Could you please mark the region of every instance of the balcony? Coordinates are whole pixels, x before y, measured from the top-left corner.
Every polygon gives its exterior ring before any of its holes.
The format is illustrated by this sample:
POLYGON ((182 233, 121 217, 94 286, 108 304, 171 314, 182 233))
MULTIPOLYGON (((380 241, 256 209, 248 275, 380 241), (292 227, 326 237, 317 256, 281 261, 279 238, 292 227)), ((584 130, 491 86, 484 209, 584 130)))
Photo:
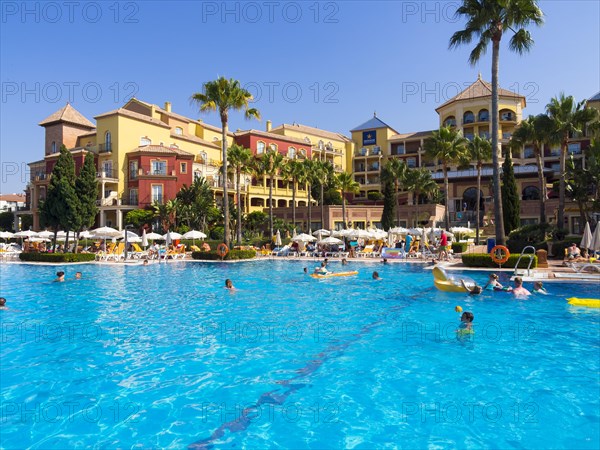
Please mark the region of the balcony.
POLYGON ((140 177, 172 177, 176 176, 176 170, 169 170, 165 167, 139 167, 138 170, 137 177, 135 178, 132 177, 129 179, 133 180, 140 177))
POLYGON ((45 181, 49 180, 50 176, 50 174, 42 173, 37 173, 34 175, 32 175, 31 180, 33 182, 45 181))
POLYGON ((107 170, 102 170, 97 172, 96 174, 96 178, 103 180, 107 179, 114 180, 118 180, 118 172, 117 170, 109 169, 105 169, 107 170))
POLYGON ((104 144, 92 145, 86 146, 86 150, 90 151, 97 154, 108 154, 112 153, 112 143, 102 143, 104 144))

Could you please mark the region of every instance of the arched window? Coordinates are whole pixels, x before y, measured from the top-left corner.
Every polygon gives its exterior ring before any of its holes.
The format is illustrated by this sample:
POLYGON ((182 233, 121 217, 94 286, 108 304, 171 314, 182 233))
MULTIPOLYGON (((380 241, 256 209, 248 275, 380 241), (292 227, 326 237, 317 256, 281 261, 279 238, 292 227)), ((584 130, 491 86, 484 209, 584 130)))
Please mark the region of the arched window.
MULTIPOLYGON (((463 209, 470 211, 476 210, 477 204, 478 191, 474 186, 465 190, 463 194, 463 209)), ((480 210, 483 210, 484 205, 483 200, 483 194, 480 190, 479 192, 480 210)))
POLYGON ((463 115, 463 124, 467 124, 475 122, 474 121, 474 116, 473 112, 469 111, 466 111, 463 115))
POLYGON ((305 137, 304 140, 306 143, 310 144, 311 142, 310 138, 309 137, 305 137))
POLYGON ((306 157, 306 150, 301 148, 302 149, 299 149, 298 153, 299 157, 304 158, 306 157))
POLYGON ((489 120, 489 112, 487 109, 483 109, 479 111, 478 116, 478 121, 483 122, 488 122, 489 120))
POLYGON ((289 147, 288 150, 288 155, 287 153, 288 158, 293 159, 296 157, 296 149, 293 147, 289 147))
POLYGON ((522 200, 539 200, 540 198, 540 192, 538 188, 534 186, 528 186, 523 189, 522 196, 522 200))
POLYGON ((516 119, 516 115, 513 111, 506 109, 499 111, 500 119, 500 120, 505 121, 515 121, 516 119))
POLYGON ((140 146, 144 146, 151 145, 152 142, 151 139, 146 136, 140 138, 140 146))
POLYGON ((111 149, 111 135, 110 131, 106 131, 105 136, 105 151, 110 151, 111 149))
POLYGON ((273 143, 272 143, 268 145, 270 146, 269 147, 270 151, 272 151, 276 152, 278 149, 277 145, 273 143))
POLYGON ((318 143, 318 148, 321 150, 323 150, 324 146, 324 143, 321 139, 318 143))
POLYGON ((257 154, 263 154, 265 151, 265 146, 266 146, 264 142, 260 141, 258 141, 257 144, 257 154))
POLYGON ((51 153, 56 153, 57 149, 56 151, 56 142, 54 141, 52 141, 51 148, 51 153))
POLYGON ((175 130, 175 134, 178 135, 183 135, 183 129, 180 127, 176 127, 175 130))
POLYGON ((446 118, 443 123, 443 126, 456 126, 456 120, 454 116, 450 116, 446 118))

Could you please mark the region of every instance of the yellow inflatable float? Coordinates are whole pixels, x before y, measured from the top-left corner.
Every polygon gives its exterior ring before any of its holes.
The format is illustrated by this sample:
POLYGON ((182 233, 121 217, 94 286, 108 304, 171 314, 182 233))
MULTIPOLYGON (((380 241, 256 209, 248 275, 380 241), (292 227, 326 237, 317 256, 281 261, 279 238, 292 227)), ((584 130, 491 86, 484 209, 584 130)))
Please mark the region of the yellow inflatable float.
POLYGON ((458 278, 452 275, 448 275, 444 269, 438 266, 435 266, 432 271, 434 278, 434 284, 436 288, 442 291, 449 292, 468 292, 462 284, 460 279, 464 280, 465 284, 470 288, 475 286, 475 281, 468 277, 462 277, 458 278))
POLYGON ((600 299, 588 299, 576 298, 575 297, 567 299, 569 304, 575 306, 580 306, 594 308, 600 308, 600 299))
POLYGON ((349 271, 345 272, 341 272, 324 274, 319 274, 315 273, 311 274, 311 277, 318 279, 322 279, 336 277, 341 277, 350 276, 358 274, 358 271, 349 271))

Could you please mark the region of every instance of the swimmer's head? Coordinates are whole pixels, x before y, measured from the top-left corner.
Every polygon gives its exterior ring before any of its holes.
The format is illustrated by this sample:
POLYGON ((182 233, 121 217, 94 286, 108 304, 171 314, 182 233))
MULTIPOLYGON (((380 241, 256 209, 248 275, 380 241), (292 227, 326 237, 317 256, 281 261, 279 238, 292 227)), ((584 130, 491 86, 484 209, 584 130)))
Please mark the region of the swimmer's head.
POLYGON ((534 284, 534 289, 542 289, 543 287, 543 282, 539 281, 536 281, 534 284))
POLYGON ((475 285, 472 289, 471 294, 480 294, 482 292, 482 288, 481 286, 475 285))
POLYGON ((469 323, 473 322, 474 318, 474 317, 473 313, 469 312, 464 312, 461 317, 461 321, 469 323))
POLYGON ((4 297, 0 297, 0 307, 1 307, 5 306, 6 302, 6 299, 4 297))
POLYGON ((489 278, 492 279, 497 280, 499 278, 497 274, 493 273, 491 274, 490 274, 489 278))

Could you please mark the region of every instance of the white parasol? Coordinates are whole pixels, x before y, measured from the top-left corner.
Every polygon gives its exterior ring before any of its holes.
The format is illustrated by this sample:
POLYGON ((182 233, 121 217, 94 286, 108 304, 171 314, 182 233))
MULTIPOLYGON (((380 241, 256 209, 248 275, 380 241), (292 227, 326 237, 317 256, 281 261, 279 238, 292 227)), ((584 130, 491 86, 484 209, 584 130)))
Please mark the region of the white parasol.
POLYGON ((163 238, 167 241, 176 240, 180 240, 182 237, 182 235, 176 232, 172 232, 170 231, 164 235, 163 234, 163 238))
POLYGON ((580 245, 580 247, 586 249, 590 249, 592 244, 593 238, 589 224, 589 222, 586 222, 586 223, 582 239, 580 245))
POLYGON ((144 227, 141 239, 142 241, 141 243, 144 248, 145 249, 148 245, 148 238, 146 233, 146 229, 144 227))
POLYGON ((591 244, 590 245, 590 249, 594 251, 595 252, 600 251, 600 224, 599 222, 596 226, 591 244))
POLYGON ((337 238, 330 236, 318 242, 320 244, 326 244, 330 245, 335 244, 342 244, 343 242, 343 241, 337 238))
POLYGON ((33 237, 37 237, 38 235, 38 233, 30 230, 23 230, 25 231, 21 231, 14 234, 14 237, 23 239, 27 239, 33 237))
POLYGON ((316 238, 307 234, 303 233, 296 235, 292 240, 296 242, 312 242, 317 240, 316 238))
POLYGON ((278 247, 280 247, 282 244, 281 236, 280 231, 281 230, 277 230, 275 238, 275 245, 278 247))

